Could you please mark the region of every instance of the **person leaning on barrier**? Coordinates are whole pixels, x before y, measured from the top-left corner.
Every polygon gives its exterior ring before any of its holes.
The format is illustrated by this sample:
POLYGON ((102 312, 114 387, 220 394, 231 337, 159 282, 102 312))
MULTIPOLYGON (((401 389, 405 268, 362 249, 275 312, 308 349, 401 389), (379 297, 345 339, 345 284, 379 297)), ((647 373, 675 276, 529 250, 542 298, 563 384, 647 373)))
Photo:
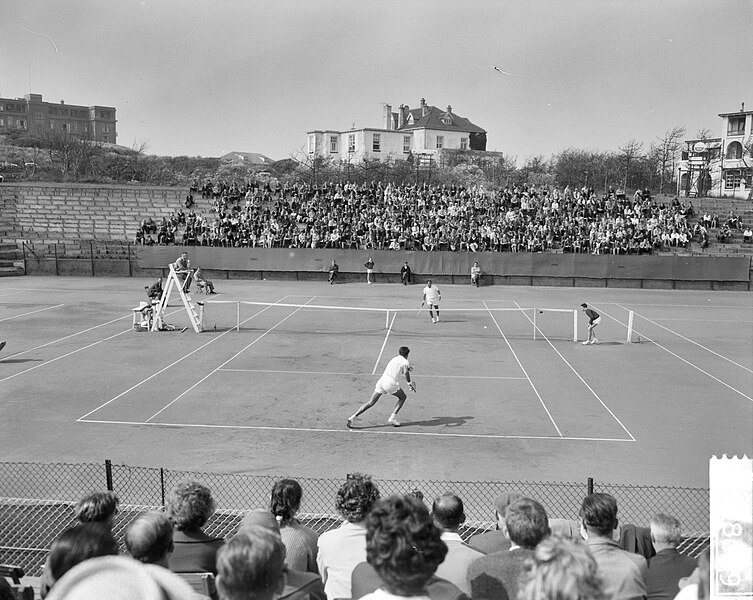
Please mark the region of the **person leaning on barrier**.
POLYGON ((668 600, 674 598, 679 592, 679 580, 690 575, 696 567, 696 561, 690 557, 681 554, 676 550, 682 539, 681 527, 678 519, 670 515, 660 513, 653 516, 650 521, 651 539, 657 554, 649 560, 646 581, 647 596, 649 600, 668 600))
POLYGON ((145 564, 155 564, 168 568, 170 555, 174 550, 173 537, 174 530, 172 523, 164 513, 152 511, 140 514, 129 526, 125 533, 125 544, 128 551, 133 558, 145 564))
POLYGON ((518 600, 608 600, 596 562, 583 544, 556 536, 552 536, 539 543, 521 578, 518 600))
POLYGON ((168 493, 165 504, 166 514, 175 527, 173 538, 174 550, 169 560, 170 569, 174 572, 216 572, 215 560, 217 551, 223 544, 223 539, 210 537, 201 530, 215 510, 215 504, 209 488, 196 481, 185 481, 180 483, 168 493))

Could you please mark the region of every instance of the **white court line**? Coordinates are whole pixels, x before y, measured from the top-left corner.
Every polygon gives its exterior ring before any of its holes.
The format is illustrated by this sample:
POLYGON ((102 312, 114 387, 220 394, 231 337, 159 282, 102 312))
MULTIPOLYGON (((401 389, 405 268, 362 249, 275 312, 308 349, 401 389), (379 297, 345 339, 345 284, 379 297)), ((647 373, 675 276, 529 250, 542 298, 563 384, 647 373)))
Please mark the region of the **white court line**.
POLYGON ((484 439, 503 439, 571 441, 620 442, 635 442, 635 439, 615 438, 603 438, 556 436, 536 436, 514 435, 442 433, 428 432, 398 431, 393 427, 385 431, 358 429, 295 428, 291 427, 199 424, 155 422, 142 422, 128 421, 80 419, 79 422, 86 423, 118 425, 151 426, 162 427, 185 428, 230 429, 294 432, 333 433, 358 434, 389 435, 471 438, 484 439))
POLYGON ((382 356, 388 339, 392 329, 397 313, 395 313, 389 326, 388 331, 387 331, 382 345, 378 356, 371 374, 374 375, 376 371, 382 356))
MULTIPOLYGON (((744 393, 709 373, 703 369, 660 344, 643 333, 634 329, 635 333, 688 365, 721 384, 736 393, 753 402, 753 398, 744 393)), ((609 317, 611 319, 626 328, 626 325, 614 317, 608 314, 602 308, 602 313, 609 317)), ((625 307, 621 307, 626 311, 625 307)))
MULTIPOLYGON (((109 400, 77 419, 78 422, 108 405, 128 393, 147 382, 168 369, 194 354, 200 350, 220 339, 227 334, 235 330, 229 329, 197 348, 146 378, 109 400)), ((271 307, 268 307, 256 313, 244 321, 244 323, 265 311, 271 307)), ((167 314, 166 317, 181 311, 180 309, 167 314)))
MULTIPOLYGON (((654 318, 655 321, 678 321, 700 323, 707 323, 711 322, 720 323, 753 323, 753 321, 748 320, 732 319, 698 319, 676 318, 654 318)), ((647 317, 641 317, 645 319, 647 317)), ((616 305, 620 306, 619 304, 616 305)))
POLYGON ((550 419, 560 437, 563 437, 563 435, 553 418, 550 412, 529 376, 518 357, 488 306, 484 300, 484 305, 489 313, 497 328, 525 376, 550 419))
MULTIPOLYGON (((753 369, 747 367, 736 362, 729 358, 722 355, 699 343, 679 333, 660 324, 655 321, 636 312, 634 312, 635 315, 679 337, 684 340, 693 344, 722 359, 751 373, 753 373, 753 369)), ((619 304, 616 305, 625 310, 630 311, 627 307, 619 304)))
MULTIPOLYGON (((553 350, 557 353, 562 360, 572 371, 576 376, 591 393, 596 399, 607 411, 612 417, 630 437, 632 441, 636 441, 633 435, 593 389, 584 379, 568 360, 567 360, 544 334, 539 329, 539 331, 553 350)), ((533 320, 528 315, 524 313, 526 317, 533 325, 533 320)))
MULTIPOLYGON (((20 290, 16 291, 6 292, 0 293, 0 297, 4 297, 18 294, 23 293, 23 290, 20 290)), ((8 288, 11 289, 15 289, 13 288, 8 288)))
MULTIPOLYGON (((658 307, 665 308, 697 308, 718 309, 722 308, 729 309, 747 309, 750 307, 739 305, 720 305, 705 303, 707 304, 673 304, 651 303, 633 303, 632 301, 629 305, 634 306, 658 307)), ((620 306, 620 303, 616 302, 598 302, 599 305, 615 305, 620 306)), ((661 290, 651 290, 654 291, 663 291, 661 290)), ((669 292, 673 290, 665 290, 669 292)))
MULTIPOLYGON (((308 371, 275 370, 259 369, 220 368, 217 371, 230 372, 263 373, 276 374, 324 375, 331 376, 348 376, 369 377, 374 374, 349 372, 330 372, 308 371)), ((487 376, 457 375, 429 375, 422 373, 421 378, 440 378, 479 379, 504 380, 526 380, 525 377, 487 376)))
POLYGON ((13 316, 0 319, 0 322, 2 322, 22 317, 49 310, 50 310, 66 306, 63 304, 59 304, 52 306, 48 307, 13 316))
MULTIPOLYGON (((238 352, 187 389, 158 411, 146 420, 150 421, 164 411, 188 393, 206 380, 223 367, 256 343, 304 307, 300 307, 292 312, 251 342, 238 352)), ((312 301, 317 297, 313 297, 308 302, 312 301)))

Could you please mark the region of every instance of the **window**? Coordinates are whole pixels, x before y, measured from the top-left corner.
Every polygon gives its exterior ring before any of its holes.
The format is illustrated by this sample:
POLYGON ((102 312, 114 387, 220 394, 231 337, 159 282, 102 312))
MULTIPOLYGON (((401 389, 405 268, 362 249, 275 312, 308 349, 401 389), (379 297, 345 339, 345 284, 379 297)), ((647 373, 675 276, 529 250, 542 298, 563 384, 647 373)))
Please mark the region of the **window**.
POLYGON ((109 125, 104 125, 103 131, 105 132, 103 133, 109 133, 110 131, 109 125))
POLYGON ((730 117, 728 120, 727 135, 743 135, 745 130, 745 116, 740 116, 738 117, 730 117))
POLYGON ((5 123, 4 122, 4 118, 1 118, 0 116, 0 127, 4 127, 5 123))
POLYGON ((403 137, 403 153, 410 153, 411 149, 411 136, 407 135, 403 137))
POLYGON ((740 142, 735 141, 728 144, 725 158, 730 159, 741 159, 743 151, 742 146, 740 142))
POLYGON ((372 147, 372 151, 375 152, 381 152, 381 136, 378 132, 373 134, 372 147))
POLYGON ((463 150, 467 150, 468 148, 468 138, 461 138, 460 145, 460 149, 463 150))
POLYGON ((25 129, 26 127, 26 121, 21 119, 16 120, 18 124, 18 128, 25 129))
POLYGON ((356 147, 355 134, 349 134, 348 137, 348 153, 352 153, 356 151, 356 147))
POLYGON ((441 122, 446 125, 451 125, 452 123, 452 118, 450 114, 451 113, 447 113, 441 117, 441 122))
POLYGON ((741 175, 741 170, 729 170, 725 172, 725 189, 734 189, 740 187, 741 175))
POLYGON ((310 154, 314 154, 315 150, 315 135, 311 133, 308 137, 308 153, 310 154))
POLYGON ((89 131, 89 127, 88 123, 83 123, 82 126, 82 130, 83 132, 87 132, 89 131))
POLYGON ((338 151, 338 136, 330 136, 330 152, 333 153, 337 153, 338 151))
POLYGON ((438 149, 442 149, 443 147, 444 141, 444 137, 442 136, 437 136, 436 141, 436 148, 438 149))

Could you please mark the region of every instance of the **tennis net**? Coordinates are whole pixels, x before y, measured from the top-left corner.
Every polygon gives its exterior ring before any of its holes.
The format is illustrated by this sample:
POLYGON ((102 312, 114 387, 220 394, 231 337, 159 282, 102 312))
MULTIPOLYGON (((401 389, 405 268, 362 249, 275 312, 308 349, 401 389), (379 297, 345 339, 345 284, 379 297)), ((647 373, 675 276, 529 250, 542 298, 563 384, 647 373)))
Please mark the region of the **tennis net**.
POLYGON ((306 334, 355 335, 390 332, 408 336, 431 335, 437 337, 500 337, 520 339, 578 341, 578 310, 569 309, 524 307, 508 308, 440 308, 440 323, 432 323, 427 308, 383 307, 274 303, 234 300, 207 300, 200 308, 201 331, 272 331, 306 334))

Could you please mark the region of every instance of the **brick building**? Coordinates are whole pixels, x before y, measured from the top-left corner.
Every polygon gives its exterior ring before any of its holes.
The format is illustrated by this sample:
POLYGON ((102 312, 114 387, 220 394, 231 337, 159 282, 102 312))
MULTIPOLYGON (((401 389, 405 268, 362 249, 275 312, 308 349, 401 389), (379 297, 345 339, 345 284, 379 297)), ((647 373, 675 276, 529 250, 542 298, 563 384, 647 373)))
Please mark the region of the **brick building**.
POLYGON ((15 131, 23 131, 29 135, 42 137, 47 132, 66 133, 105 143, 116 143, 117 139, 116 122, 116 111, 114 107, 96 105, 88 106, 67 104, 62 100, 58 103, 44 102, 41 94, 27 94, 22 98, 0 98, 0 133, 7 133, 15 131))

